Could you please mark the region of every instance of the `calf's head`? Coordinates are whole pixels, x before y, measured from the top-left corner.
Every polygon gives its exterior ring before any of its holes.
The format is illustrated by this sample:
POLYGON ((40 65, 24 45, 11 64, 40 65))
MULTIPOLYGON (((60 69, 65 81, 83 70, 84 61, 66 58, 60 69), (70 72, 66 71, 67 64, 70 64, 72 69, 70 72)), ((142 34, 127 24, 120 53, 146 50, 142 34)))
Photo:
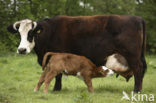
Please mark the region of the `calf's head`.
POLYGON ((21 40, 17 50, 17 53, 21 54, 25 54, 30 53, 33 48, 34 48, 35 44, 34 38, 36 33, 39 32, 37 33, 41 32, 37 30, 40 30, 40 26, 36 23, 38 22, 35 22, 29 19, 23 19, 25 20, 18 21, 13 24, 9 26, 8 26, 7 30, 12 33, 14 34, 15 33, 19 33, 21 38, 21 40))

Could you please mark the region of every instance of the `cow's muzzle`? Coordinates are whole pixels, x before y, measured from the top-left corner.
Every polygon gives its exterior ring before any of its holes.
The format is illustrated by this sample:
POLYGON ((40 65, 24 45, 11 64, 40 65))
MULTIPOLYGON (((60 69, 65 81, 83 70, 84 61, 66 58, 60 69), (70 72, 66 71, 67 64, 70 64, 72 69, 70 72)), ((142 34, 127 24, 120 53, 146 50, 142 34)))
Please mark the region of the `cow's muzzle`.
POLYGON ((19 54, 26 54, 26 48, 19 48, 18 51, 19 54))

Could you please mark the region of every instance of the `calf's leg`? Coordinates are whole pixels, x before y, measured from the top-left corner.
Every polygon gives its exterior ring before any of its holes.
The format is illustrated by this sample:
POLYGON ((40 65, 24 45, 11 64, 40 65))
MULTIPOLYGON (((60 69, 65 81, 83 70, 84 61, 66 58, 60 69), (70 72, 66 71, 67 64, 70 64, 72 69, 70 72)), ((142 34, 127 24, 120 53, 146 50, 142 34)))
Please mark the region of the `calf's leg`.
POLYGON ((92 82, 90 77, 84 77, 85 84, 87 85, 88 89, 89 92, 93 93, 94 91, 93 87, 92 86, 92 82))
POLYGON ((44 71, 40 77, 40 79, 37 85, 34 89, 34 92, 38 91, 40 88, 40 87, 43 83, 45 79, 46 73, 48 72, 44 71))
POLYGON ((50 82, 57 74, 55 71, 50 71, 52 72, 48 72, 46 75, 45 80, 45 84, 44 93, 47 93, 48 91, 48 89, 50 82))

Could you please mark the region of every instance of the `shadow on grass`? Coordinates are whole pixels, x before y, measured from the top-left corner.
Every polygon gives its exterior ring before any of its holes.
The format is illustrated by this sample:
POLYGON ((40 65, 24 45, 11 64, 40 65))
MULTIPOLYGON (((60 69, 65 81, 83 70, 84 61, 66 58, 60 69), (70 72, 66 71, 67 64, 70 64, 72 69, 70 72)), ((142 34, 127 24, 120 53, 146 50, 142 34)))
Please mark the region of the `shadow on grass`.
POLYGON ((0 97, 0 103, 12 103, 12 99, 13 97, 9 95, 3 94, 1 92, 0 97))
POLYGON ((6 59, 1 59, 0 62, 3 64, 8 64, 8 60, 6 59))
POLYGON ((64 88, 60 91, 55 91, 51 90, 47 91, 52 94, 71 94, 77 92, 83 91, 87 92, 88 91, 87 87, 74 87, 77 89, 64 88))
POLYGON ((37 97, 37 99, 48 100, 48 97, 42 95, 42 96, 37 97))
POLYGON ((122 90, 119 88, 112 87, 114 88, 110 87, 111 88, 107 87, 99 87, 95 89, 95 92, 98 93, 110 92, 111 93, 120 93, 122 90))

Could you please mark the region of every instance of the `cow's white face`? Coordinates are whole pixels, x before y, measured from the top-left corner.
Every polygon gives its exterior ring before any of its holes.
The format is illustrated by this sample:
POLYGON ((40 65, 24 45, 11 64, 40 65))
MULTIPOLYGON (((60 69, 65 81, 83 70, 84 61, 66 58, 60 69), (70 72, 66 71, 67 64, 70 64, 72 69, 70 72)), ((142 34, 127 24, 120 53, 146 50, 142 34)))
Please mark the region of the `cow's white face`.
POLYGON ((35 46, 34 37, 31 32, 32 32, 32 30, 36 27, 37 23, 32 21, 33 20, 26 19, 24 20, 22 20, 17 22, 13 24, 13 27, 16 31, 17 29, 20 35, 21 39, 21 40, 17 50, 17 53, 22 54, 26 54, 31 52, 31 51, 34 47, 35 46))

